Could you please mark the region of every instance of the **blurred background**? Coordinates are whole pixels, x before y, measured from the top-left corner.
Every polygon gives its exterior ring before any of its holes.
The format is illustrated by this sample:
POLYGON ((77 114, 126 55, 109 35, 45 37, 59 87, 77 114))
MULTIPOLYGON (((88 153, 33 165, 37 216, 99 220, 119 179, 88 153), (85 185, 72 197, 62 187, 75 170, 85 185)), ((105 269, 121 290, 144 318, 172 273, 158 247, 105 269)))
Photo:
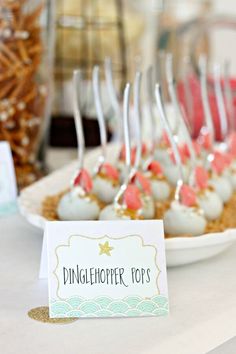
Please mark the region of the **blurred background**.
MULTIPOLYGON (((122 0, 88 0, 26 1, 23 9, 16 0, 18 6, 14 12, 15 22, 8 16, 6 1, 3 1, 0 28, 1 45, 0 60, 0 72, 3 72, 11 55, 7 50, 18 51, 23 64, 22 73, 30 72, 26 78, 36 78, 32 86, 44 99, 40 102, 38 96, 31 96, 31 89, 25 88, 26 92, 24 98, 14 91, 18 86, 7 77, 5 81, 0 77, 0 139, 10 141, 13 152, 19 186, 22 187, 34 181, 50 171, 61 166, 76 156, 76 140, 72 109, 72 73, 75 68, 81 68, 83 72, 83 93, 80 97, 86 144, 89 149, 99 145, 99 135, 90 80, 92 67, 98 63, 102 69, 105 57, 111 57, 117 95, 122 98, 122 92, 127 79, 132 81, 136 69, 145 71, 149 65, 153 65, 156 73, 155 79, 162 80, 162 61, 163 53, 170 52, 174 54, 174 65, 179 95, 189 119, 198 122, 192 128, 193 136, 201 124, 201 109, 198 110, 197 117, 192 117, 200 103, 193 98, 197 90, 197 64, 200 53, 206 53, 211 64, 215 62, 222 64, 227 60, 230 64, 230 79, 233 95, 236 87, 234 80, 236 73, 236 2, 232 0, 122 0), (19 31, 24 32, 20 25, 15 29, 15 23, 23 23, 35 39, 33 44, 16 39, 15 43, 7 37, 6 29, 15 30, 15 39, 19 31), (6 105, 15 104, 20 113, 6 114, 6 105), (183 94, 186 78, 189 86, 190 98, 183 94), (25 109, 26 102, 31 102, 26 113, 25 109), (25 46, 19 46, 19 42, 25 42, 25 46), (33 127, 38 126, 38 131, 33 127)), ((109 139, 113 140, 116 129, 116 121, 110 105, 103 80, 101 85, 103 105, 106 118, 109 139)))

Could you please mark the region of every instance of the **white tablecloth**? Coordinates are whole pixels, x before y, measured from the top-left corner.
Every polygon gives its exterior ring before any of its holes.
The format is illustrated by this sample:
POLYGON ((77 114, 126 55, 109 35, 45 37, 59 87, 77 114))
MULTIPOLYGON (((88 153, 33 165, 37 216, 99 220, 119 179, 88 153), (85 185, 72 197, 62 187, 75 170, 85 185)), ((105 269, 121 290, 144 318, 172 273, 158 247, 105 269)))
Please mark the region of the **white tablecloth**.
POLYGON ((56 325, 40 323, 28 318, 27 313, 30 309, 38 306, 47 305, 47 280, 38 280, 38 273, 42 240, 42 231, 31 226, 18 215, 13 215, 0 220, 0 337, 0 353, 5 354, 127 354, 198 354, 205 353, 232 337, 236 334, 236 245, 224 253, 216 257, 200 263, 168 270, 168 278, 170 302, 170 315, 165 318, 97 319, 83 319, 68 325, 56 325))

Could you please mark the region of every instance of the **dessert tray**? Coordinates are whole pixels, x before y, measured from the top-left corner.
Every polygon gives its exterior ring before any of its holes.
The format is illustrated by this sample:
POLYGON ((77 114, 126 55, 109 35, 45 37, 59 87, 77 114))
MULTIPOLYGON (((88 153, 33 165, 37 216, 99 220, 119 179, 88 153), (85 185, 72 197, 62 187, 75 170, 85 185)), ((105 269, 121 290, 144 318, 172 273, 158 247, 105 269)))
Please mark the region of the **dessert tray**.
MULTIPOLYGON (((192 237, 176 237, 165 239, 166 250, 167 266, 178 266, 196 262, 209 258, 218 254, 225 250, 236 241, 236 229, 230 229, 223 232, 215 233, 192 237)), ((27 220, 31 224, 43 229, 45 224, 46 220, 41 214, 41 209, 42 203, 45 197, 56 194, 68 188, 68 182, 76 169, 76 163, 75 161, 52 173, 46 177, 26 188, 22 191, 18 199, 19 208, 21 213, 27 220)), ((100 149, 94 149, 94 150, 86 154, 85 165, 90 171, 100 155, 100 149)), ((107 148, 108 160, 112 163, 118 152, 118 146, 112 144, 107 148)))

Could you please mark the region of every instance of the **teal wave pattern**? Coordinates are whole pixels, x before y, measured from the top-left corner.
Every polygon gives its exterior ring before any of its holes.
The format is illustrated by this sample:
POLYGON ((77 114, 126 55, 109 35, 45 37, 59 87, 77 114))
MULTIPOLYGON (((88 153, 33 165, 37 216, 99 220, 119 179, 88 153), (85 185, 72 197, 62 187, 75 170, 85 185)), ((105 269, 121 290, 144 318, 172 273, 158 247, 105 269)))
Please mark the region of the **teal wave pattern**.
POLYGON ((59 318, 68 317, 128 317, 151 316, 163 316, 168 314, 169 310, 168 300, 166 296, 161 295, 157 295, 153 297, 146 299, 136 296, 129 296, 120 300, 116 299, 116 300, 106 296, 100 296, 91 300, 87 300, 77 295, 65 300, 50 300, 50 316, 59 318))

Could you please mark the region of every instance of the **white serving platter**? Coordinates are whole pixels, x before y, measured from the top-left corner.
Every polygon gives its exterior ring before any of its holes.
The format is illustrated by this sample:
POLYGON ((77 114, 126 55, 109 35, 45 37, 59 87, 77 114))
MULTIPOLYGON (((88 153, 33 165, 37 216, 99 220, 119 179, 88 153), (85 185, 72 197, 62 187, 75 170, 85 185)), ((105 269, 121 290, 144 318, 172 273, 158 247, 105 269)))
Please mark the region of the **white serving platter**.
MULTIPOLYGON (((232 229, 224 232, 214 233, 193 237, 180 237, 165 239, 167 264, 168 267, 183 265, 192 263, 206 259, 216 255, 224 251, 232 244, 236 241, 236 229, 232 229)), ((41 179, 41 180, 24 189, 21 193, 18 199, 19 208, 21 213, 28 221, 30 223, 44 230, 44 227, 46 220, 41 214, 41 210, 42 202, 46 196, 56 194, 68 187, 70 179, 76 168, 76 162, 72 162, 66 166, 41 179)), ((85 165, 90 170, 94 165, 100 153, 100 149, 95 149, 91 152, 87 153, 85 165)), ((111 163, 116 158, 118 150, 116 145, 112 145, 108 147, 108 159, 111 163)))

